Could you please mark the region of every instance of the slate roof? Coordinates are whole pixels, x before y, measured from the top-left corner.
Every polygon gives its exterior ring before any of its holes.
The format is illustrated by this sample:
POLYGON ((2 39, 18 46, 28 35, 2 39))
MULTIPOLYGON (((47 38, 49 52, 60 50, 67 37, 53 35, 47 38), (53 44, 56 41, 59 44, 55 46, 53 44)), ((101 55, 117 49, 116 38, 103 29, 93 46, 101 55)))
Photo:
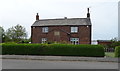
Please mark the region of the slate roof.
POLYGON ((44 19, 35 21, 32 26, 59 26, 70 25, 74 25, 72 26, 77 25, 91 25, 91 22, 89 18, 65 18, 61 19, 44 19))

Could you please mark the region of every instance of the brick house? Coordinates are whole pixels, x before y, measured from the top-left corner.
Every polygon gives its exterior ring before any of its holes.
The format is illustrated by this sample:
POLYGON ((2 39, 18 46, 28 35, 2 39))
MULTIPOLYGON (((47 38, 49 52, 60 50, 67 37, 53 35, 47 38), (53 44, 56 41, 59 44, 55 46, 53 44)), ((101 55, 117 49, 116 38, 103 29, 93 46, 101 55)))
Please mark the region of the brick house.
POLYGON ((103 45, 108 45, 114 43, 110 40, 97 40, 98 44, 103 45))
POLYGON ((74 44, 91 44, 91 22, 90 18, 89 7, 88 9, 87 18, 67 18, 67 17, 59 19, 40 19, 39 21, 39 16, 37 12, 36 19, 36 20, 31 27, 31 42, 34 43, 39 43, 54 42, 64 42, 74 44))

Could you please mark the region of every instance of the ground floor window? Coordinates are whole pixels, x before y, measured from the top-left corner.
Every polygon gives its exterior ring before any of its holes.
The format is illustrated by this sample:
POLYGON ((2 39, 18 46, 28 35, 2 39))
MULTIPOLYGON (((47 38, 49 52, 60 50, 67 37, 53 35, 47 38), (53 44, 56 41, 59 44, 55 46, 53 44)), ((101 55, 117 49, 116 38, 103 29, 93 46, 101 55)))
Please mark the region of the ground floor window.
POLYGON ((47 42, 47 38, 42 38, 41 43, 46 43, 47 42))
POLYGON ((70 38, 70 41, 71 43, 77 45, 75 44, 79 44, 79 38, 70 38))

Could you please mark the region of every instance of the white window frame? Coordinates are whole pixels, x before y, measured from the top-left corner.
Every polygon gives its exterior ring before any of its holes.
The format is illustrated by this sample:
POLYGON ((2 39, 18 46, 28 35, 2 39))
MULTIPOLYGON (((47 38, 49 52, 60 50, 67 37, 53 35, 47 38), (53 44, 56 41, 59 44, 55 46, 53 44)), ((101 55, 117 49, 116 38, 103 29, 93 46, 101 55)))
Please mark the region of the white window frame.
POLYGON ((79 44, 79 38, 70 38, 70 41, 71 43, 76 45, 79 44))
POLYGON ((78 27, 71 27, 71 33, 77 33, 78 31, 78 27))
POLYGON ((47 38, 42 38, 41 41, 41 43, 46 43, 47 42, 47 38))
POLYGON ((48 27, 42 27, 42 32, 44 33, 48 33, 48 27))

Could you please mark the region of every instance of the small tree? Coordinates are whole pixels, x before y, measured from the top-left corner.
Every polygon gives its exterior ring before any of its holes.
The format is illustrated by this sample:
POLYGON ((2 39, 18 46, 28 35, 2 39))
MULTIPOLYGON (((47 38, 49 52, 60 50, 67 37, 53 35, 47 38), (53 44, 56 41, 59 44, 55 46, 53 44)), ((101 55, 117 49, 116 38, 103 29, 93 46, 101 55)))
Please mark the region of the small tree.
POLYGON ((5 33, 3 27, 0 26, 0 43, 1 43, 5 35, 5 33))
POLYGON ((24 27, 18 24, 17 25, 10 28, 6 31, 6 33, 7 37, 11 39, 11 41, 16 42, 22 41, 22 40, 26 39, 27 35, 26 31, 24 27))

